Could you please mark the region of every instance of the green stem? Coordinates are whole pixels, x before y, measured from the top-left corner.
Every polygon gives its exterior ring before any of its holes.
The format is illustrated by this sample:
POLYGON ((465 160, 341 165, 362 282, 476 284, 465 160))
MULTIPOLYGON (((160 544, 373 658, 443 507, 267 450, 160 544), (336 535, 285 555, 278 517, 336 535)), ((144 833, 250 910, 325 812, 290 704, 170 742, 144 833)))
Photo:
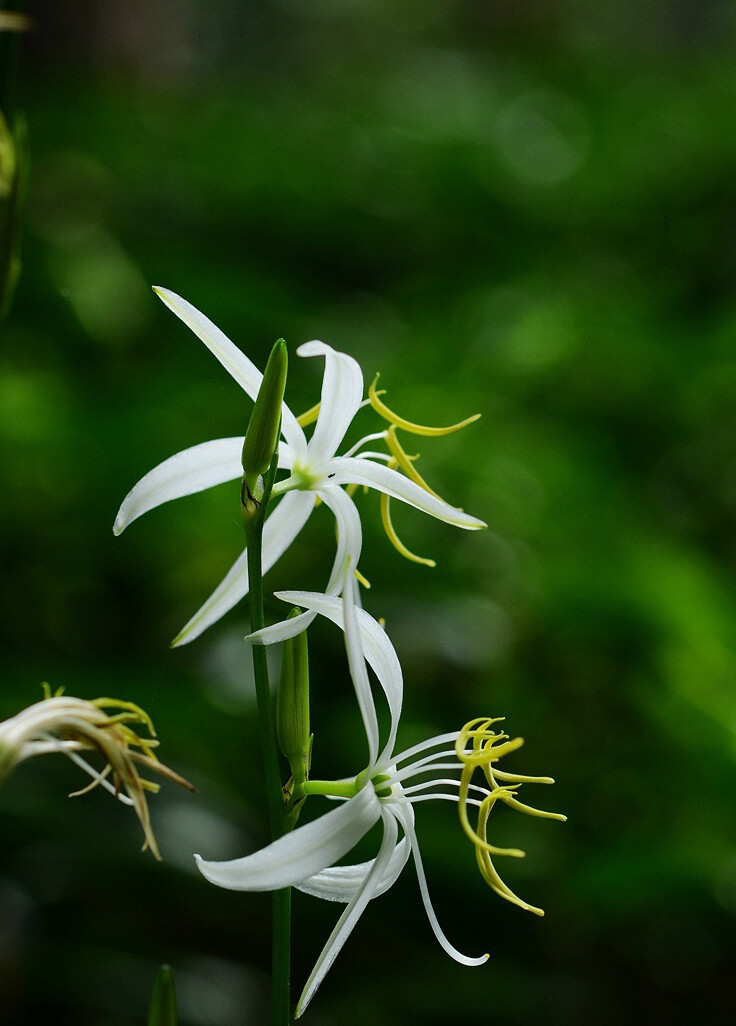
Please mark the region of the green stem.
POLYGON ((339 797, 350 798, 354 797, 357 792, 357 788, 356 781, 309 780, 302 783, 298 791, 295 787, 295 792, 304 795, 323 795, 331 797, 339 797))
MULTIPOLYGON (((266 646, 252 645, 252 653, 272 840, 285 834, 290 827, 285 812, 267 662, 266 646)), ((288 1026, 290 1019, 290 943, 291 921, 291 888, 286 888, 272 893, 272 1026, 288 1026)), ((250 615, 252 632, 264 627, 262 568, 262 531, 277 466, 277 456, 275 456, 267 475, 259 513, 247 527, 250 615)))

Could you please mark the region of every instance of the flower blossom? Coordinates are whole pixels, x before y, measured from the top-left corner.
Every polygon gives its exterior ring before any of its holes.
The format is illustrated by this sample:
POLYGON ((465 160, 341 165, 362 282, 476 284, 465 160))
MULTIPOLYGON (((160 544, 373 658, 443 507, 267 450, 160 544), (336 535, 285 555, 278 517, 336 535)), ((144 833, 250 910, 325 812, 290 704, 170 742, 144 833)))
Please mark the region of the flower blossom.
POLYGON ((164 775, 192 791, 193 786, 158 760, 154 751, 158 744, 150 717, 134 703, 105 698, 89 701, 63 695, 61 690, 53 695, 45 684, 46 699, 27 707, 15 716, 0 723, 0 784, 18 763, 32 757, 59 752, 64 754, 92 778, 91 784, 69 796, 80 796, 100 785, 125 804, 132 806, 142 826, 145 839, 143 850, 150 849, 157 861, 161 857, 151 825, 145 791, 157 793, 159 785, 140 776, 139 767, 164 775), (97 751, 106 762, 101 772, 92 767, 79 752, 97 751), (152 737, 140 737, 132 724, 143 724, 152 737))
POLYGON ((303 795, 321 794, 342 802, 337 808, 283 836, 252 855, 226 862, 209 862, 195 855, 199 869, 209 881, 227 889, 248 891, 275 890, 293 885, 305 892, 346 906, 318 959, 297 1005, 296 1018, 304 1011, 370 900, 389 890, 412 855, 425 911, 440 946, 455 960, 470 967, 484 963, 489 955, 466 956, 450 943, 439 924, 430 899, 414 822, 414 804, 432 800, 448 800, 458 803, 462 826, 474 845, 483 878, 502 897, 538 914, 544 914, 515 895, 499 876, 490 856, 523 856, 520 850, 494 847, 486 838, 488 816, 497 801, 533 815, 562 819, 566 817, 533 809, 516 800, 517 789, 525 782, 552 783, 551 778, 519 776, 496 769, 495 762, 524 743, 492 730, 493 719, 474 720, 460 731, 442 734, 398 753, 394 752, 403 696, 402 674, 397 655, 384 629, 367 612, 356 606, 354 592, 358 584, 348 576, 341 601, 333 596, 306 592, 281 592, 277 597, 328 618, 344 630, 348 660, 367 740, 368 766, 354 778, 336 781, 309 780, 301 786, 303 795), (384 834, 377 857, 369 862, 347 866, 335 866, 380 819, 384 834), (380 746, 378 721, 365 660, 375 672, 390 709, 390 729, 385 745, 380 746), (469 824, 468 805, 478 809, 478 828, 469 824), (485 773, 484 785, 470 783, 476 769, 485 773))
MULTIPOLYGON (((362 547, 361 521, 350 491, 361 486, 378 490, 382 497, 381 514, 386 531, 396 547, 408 558, 433 565, 431 560, 413 556, 399 540, 391 523, 388 504, 393 497, 452 525, 468 530, 485 527, 484 522, 448 504, 432 491, 416 471, 397 439, 396 428, 430 436, 459 430, 477 417, 443 428, 426 428, 396 416, 380 399, 373 382, 367 401, 391 426, 386 430, 366 436, 339 458, 336 454, 354 417, 363 404, 363 376, 358 361, 318 340, 302 344, 296 352, 303 357, 325 357, 320 403, 298 419, 284 402, 282 409, 282 441, 279 446, 278 464, 289 476, 274 485, 272 497, 283 497, 265 522, 263 537, 263 573, 270 569, 296 538, 320 499, 333 513, 337 526, 337 551, 326 592, 339 596, 349 561, 357 571, 362 547), (388 454, 361 449, 368 442, 383 438, 388 444, 388 454), (302 427, 317 420, 309 441, 302 427)), ((240 436, 200 443, 169 458, 142 477, 123 501, 112 529, 117 536, 138 516, 166 502, 242 477, 241 454, 244 438, 240 436)), ((166 289, 154 289, 161 299, 205 344, 252 400, 257 396, 263 377, 252 362, 205 316, 185 300, 166 289)), ((190 642, 220 618, 249 592, 247 554, 244 550, 214 592, 174 639, 173 646, 190 642)), ((289 623, 292 634, 302 631, 315 614, 307 612, 289 623)))

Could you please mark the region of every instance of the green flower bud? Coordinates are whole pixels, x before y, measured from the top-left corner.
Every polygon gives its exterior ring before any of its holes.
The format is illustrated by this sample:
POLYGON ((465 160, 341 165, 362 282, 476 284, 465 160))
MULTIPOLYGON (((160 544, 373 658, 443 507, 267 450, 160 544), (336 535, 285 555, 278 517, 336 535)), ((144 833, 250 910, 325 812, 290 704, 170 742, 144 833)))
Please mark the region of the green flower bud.
MULTIPOLYGON (((305 631, 283 643, 281 671, 276 700, 276 726, 279 745, 284 756, 289 761, 295 786, 299 786, 308 776, 311 757, 311 746, 309 700, 309 679, 307 635, 305 631)), ((289 619, 301 614, 302 610, 293 609, 289 615, 289 619)))
POLYGON ((283 339, 278 339, 272 350, 264 374, 262 382, 248 426, 242 452, 242 463, 244 474, 245 490, 258 502, 255 492, 259 477, 264 474, 270 466, 277 445, 280 430, 281 414, 288 364, 288 356, 286 344, 283 339))
POLYGON ((148 1026, 177 1026, 177 1014, 173 976, 170 966, 162 965, 155 981, 149 1011, 148 1026))

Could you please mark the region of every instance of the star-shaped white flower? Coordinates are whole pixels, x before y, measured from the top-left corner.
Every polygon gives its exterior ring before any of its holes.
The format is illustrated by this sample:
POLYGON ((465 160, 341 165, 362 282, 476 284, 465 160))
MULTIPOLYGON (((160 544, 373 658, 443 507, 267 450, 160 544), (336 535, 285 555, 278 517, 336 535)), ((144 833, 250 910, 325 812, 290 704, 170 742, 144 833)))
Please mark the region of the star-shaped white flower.
POLYGON ((307 893, 346 905, 312 972, 297 1005, 296 1018, 303 1013, 369 901, 391 888, 412 854, 421 894, 431 927, 444 950, 458 962, 472 967, 484 963, 489 956, 470 957, 457 950, 443 933, 431 903, 414 824, 414 803, 430 800, 458 801, 464 830, 474 843, 482 874, 492 888, 503 897, 528 910, 543 914, 516 896, 497 875, 490 854, 520 856, 518 849, 500 849, 488 843, 484 834, 489 812, 497 800, 536 815, 565 818, 529 808, 514 798, 520 782, 552 783, 550 778, 519 777, 491 768, 491 764, 523 742, 489 730, 491 719, 474 721, 461 731, 440 735, 397 754, 394 750, 403 696, 402 674, 397 655, 384 629, 365 611, 355 605, 356 582, 348 576, 341 601, 333 596, 304 592, 282 592, 277 597, 329 618, 344 630, 348 659, 368 744, 368 767, 356 777, 340 781, 306 781, 304 794, 324 794, 344 802, 337 808, 281 837, 254 854, 227 862, 209 862, 195 855, 200 870, 208 880, 226 889, 252 891, 275 890, 292 885, 307 893), (384 836, 376 859, 353 866, 334 866, 380 819, 384 836), (366 665, 366 658, 383 689, 390 711, 390 732, 384 747, 380 746, 378 721, 366 665), (479 833, 468 824, 467 805, 479 807, 479 833), (469 783, 476 768, 485 771, 489 787, 469 783), (500 786, 496 778, 511 782, 500 786))
MULTIPOLYGON (((319 498, 333 511, 337 524, 337 552, 327 587, 327 594, 341 593, 348 561, 357 569, 361 553, 362 535, 358 510, 342 485, 363 485, 402 501, 454 526, 470 530, 485 527, 483 522, 446 503, 442 499, 378 460, 389 460, 383 453, 359 452, 360 445, 376 436, 368 436, 341 457, 335 455, 363 400, 363 376, 358 362, 318 340, 302 344, 296 352, 302 357, 323 356, 325 360, 319 414, 310 440, 286 404, 282 406, 282 441, 279 448, 279 467, 289 471, 289 477, 276 483, 272 495, 283 497, 263 525, 263 573, 270 569, 300 533, 319 498)), ((243 436, 207 441, 178 453, 151 470, 127 495, 118 513, 113 530, 118 536, 133 520, 161 504, 241 477, 243 436)), ((154 289, 161 299, 205 344, 253 401, 257 396, 262 378, 261 372, 208 318, 185 300, 164 288, 154 289)), ((184 627, 172 644, 178 645, 190 642, 221 617, 248 593, 247 552, 243 552, 208 600, 184 627)), ((290 633, 297 634, 315 615, 309 613, 290 621, 290 633)))

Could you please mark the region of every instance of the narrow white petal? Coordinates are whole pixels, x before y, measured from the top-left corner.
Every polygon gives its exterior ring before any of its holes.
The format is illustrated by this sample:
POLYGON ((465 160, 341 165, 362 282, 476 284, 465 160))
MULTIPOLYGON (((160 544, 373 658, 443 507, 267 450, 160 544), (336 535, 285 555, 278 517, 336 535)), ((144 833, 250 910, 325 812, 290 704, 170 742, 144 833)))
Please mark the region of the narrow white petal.
POLYGON ((362 548, 362 530, 360 518, 356 505, 347 493, 340 488, 328 486, 320 489, 317 493, 334 514, 337 526, 337 550, 332 572, 326 590, 328 594, 341 594, 349 562, 351 566, 350 574, 358 566, 362 548))
MULTIPOLYGON (((346 866, 329 867, 294 885, 301 891, 324 900, 347 903, 355 896, 376 861, 371 860, 363 863, 346 866)), ((410 845, 405 837, 399 841, 394 850, 374 893, 375 898, 390 889, 399 877, 411 853, 410 845)))
MULTIPOLYGON (((399 659, 386 631, 369 613, 362 609, 357 609, 356 613, 362 646, 366 659, 376 675, 386 696, 391 716, 391 726, 389 738, 384 750, 378 760, 379 766, 388 759, 393 749, 403 701, 403 679, 399 659)), ((293 606, 300 606, 327 617, 341 629, 345 630, 342 602, 335 597, 319 593, 299 591, 276 592, 276 597, 293 606)))
POLYGON ((433 908, 430 898, 413 820, 407 813, 406 807, 400 805, 395 807, 394 812, 402 826, 411 844, 421 895, 430 924, 438 941, 447 954, 460 963, 469 966, 474 966, 482 964, 488 960, 488 954, 475 958, 464 955, 453 946, 446 937, 440 926, 433 908))
MULTIPOLYGON (((192 330, 251 398, 256 399, 262 380, 262 374, 245 354, 212 322, 191 304, 170 290, 154 286, 154 291, 177 317, 192 330)), ((305 435, 291 411, 284 402, 282 413, 282 430, 287 442, 299 451, 304 451, 306 447, 305 435)))
MULTIPOLYGON (((343 588, 348 566, 357 566, 362 546, 362 528, 357 508, 351 498, 340 488, 325 487, 316 493, 332 511, 336 518, 338 541, 337 550, 327 590, 329 594, 339 595, 343 588)), ((308 612, 294 618, 281 621, 246 636, 246 640, 253 644, 270 645, 292 638, 309 626, 315 617, 314 613, 308 612)))
POLYGON ((199 444, 178 453, 161 463, 142 478, 126 496, 117 515, 113 529, 114 535, 119 535, 134 520, 148 511, 168 501, 199 492, 219 484, 242 477, 241 453, 244 440, 242 436, 215 440, 199 444))
POLYGON ((321 341, 311 341, 300 346, 297 351, 298 355, 306 357, 325 356, 325 368, 322 386, 320 412, 309 446, 310 457, 317 461, 328 459, 334 455, 361 404, 363 396, 363 377, 359 364, 352 357, 333 349, 321 341))
POLYGON ((338 485, 353 483, 368 486, 415 507, 436 518, 458 527, 469 530, 478 529, 487 526, 484 522, 451 506, 425 490, 415 483, 396 471, 388 467, 355 457, 340 457, 330 461, 326 473, 335 475, 331 479, 331 484, 338 485))
MULTIPOLYGON (((304 526, 314 506, 314 494, 301 492, 291 492, 286 494, 264 524, 262 558, 263 573, 267 572, 286 550, 304 526)), ((247 560, 247 550, 244 550, 233 565, 227 575, 204 604, 185 626, 173 642, 173 648, 192 641, 227 612, 248 593, 249 586, 247 560)))
POLYGON ((357 584, 351 572, 346 580, 342 598, 345 642, 350 672, 364 725, 369 748, 369 768, 374 769, 378 752, 379 734, 377 715, 361 642, 361 636, 357 621, 355 595, 357 584))
POLYGON ((306 630, 316 617, 315 613, 307 612, 294 617, 283 620, 245 636, 245 640, 255 645, 267 646, 285 641, 306 630))
POLYGON ((381 816, 381 806, 370 783, 351 799, 317 819, 279 838, 264 848, 243 858, 222 862, 209 862, 195 855, 198 868, 209 881, 226 889, 250 891, 277 890, 294 884, 324 869, 345 855, 381 816))
POLYGON ((362 885, 346 907, 321 953, 300 997, 295 1013, 295 1018, 299 1018, 304 1012, 369 902, 376 894, 377 889, 387 867, 396 844, 397 832, 397 825, 393 816, 383 810, 381 814, 384 824, 384 834, 380 850, 362 885))

